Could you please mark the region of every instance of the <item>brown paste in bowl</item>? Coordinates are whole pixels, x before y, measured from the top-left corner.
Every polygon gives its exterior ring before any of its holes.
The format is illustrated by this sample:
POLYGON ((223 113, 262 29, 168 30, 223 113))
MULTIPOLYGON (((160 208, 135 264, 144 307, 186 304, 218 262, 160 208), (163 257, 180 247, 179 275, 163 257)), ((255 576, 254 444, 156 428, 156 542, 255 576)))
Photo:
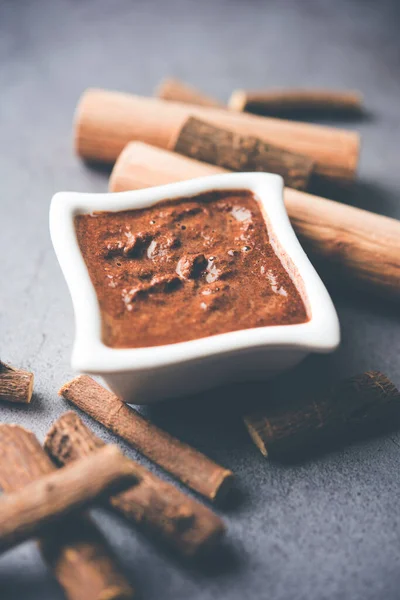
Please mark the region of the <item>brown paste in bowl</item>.
POLYGON ((144 209, 78 215, 74 218, 78 242, 98 298, 102 319, 104 344, 118 348, 147 347, 181 342, 232 331, 259 327, 302 323, 308 321, 307 310, 299 292, 274 250, 260 206, 252 193, 245 191, 216 191, 194 197, 165 201, 144 209))

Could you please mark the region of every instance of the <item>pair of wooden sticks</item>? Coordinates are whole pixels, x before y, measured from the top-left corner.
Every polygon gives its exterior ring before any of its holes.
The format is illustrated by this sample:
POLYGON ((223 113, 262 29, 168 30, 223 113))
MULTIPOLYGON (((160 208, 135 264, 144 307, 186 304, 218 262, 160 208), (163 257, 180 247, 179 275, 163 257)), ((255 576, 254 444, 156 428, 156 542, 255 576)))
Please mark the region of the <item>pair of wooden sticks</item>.
MULTIPOLYGON (((372 426, 376 428, 397 425, 400 414, 400 393, 387 376, 378 371, 370 371, 355 376, 338 383, 323 396, 299 407, 277 411, 264 404, 261 408, 244 416, 244 422, 253 440, 263 455, 279 459, 292 457, 319 444, 323 440, 328 441, 334 437, 344 441, 372 426)), ((144 418, 135 410, 127 406, 116 396, 87 376, 79 376, 61 388, 60 393, 64 398, 123 439, 180 481, 209 500, 221 499, 229 490, 233 481, 232 473, 189 446, 172 437, 144 418)), ((59 460, 63 451, 51 452, 59 460)))
POLYGON ((235 112, 220 108, 168 101, 157 98, 149 98, 103 90, 89 89, 83 95, 78 105, 75 118, 75 137, 78 154, 87 159, 108 162, 114 162, 129 141, 140 141, 165 149, 169 148, 170 144, 190 116, 217 127, 245 136, 254 136, 277 150, 289 152, 307 157, 313 162, 315 172, 318 176, 333 180, 348 181, 354 179, 358 161, 359 147, 359 136, 354 132, 341 129, 235 112))
POLYGON ((227 108, 234 111, 243 112, 249 112, 265 115, 275 115, 305 112, 324 113, 361 114, 363 109, 363 100, 360 92, 323 89, 301 89, 292 88, 274 89, 274 88, 255 91, 239 89, 233 91, 226 105, 212 97, 205 94, 200 90, 186 83, 175 78, 165 78, 158 87, 155 95, 161 99, 211 107, 227 108))

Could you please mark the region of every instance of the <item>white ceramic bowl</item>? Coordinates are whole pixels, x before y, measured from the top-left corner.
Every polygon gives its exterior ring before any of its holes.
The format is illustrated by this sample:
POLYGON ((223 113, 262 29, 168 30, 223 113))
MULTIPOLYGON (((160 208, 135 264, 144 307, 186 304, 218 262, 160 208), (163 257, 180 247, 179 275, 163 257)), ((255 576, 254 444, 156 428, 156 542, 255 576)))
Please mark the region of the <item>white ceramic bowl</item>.
POLYGON ((340 333, 338 318, 330 296, 297 239, 288 218, 283 200, 283 182, 280 176, 262 173, 242 173, 211 176, 141 190, 118 193, 93 194, 61 192, 53 196, 50 212, 50 226, 52 241, 71 294, 75 313, 76 333, 72 356, 72 365, 75 370, 101 376, 113 391, 126 401, 142 404, 199 391, 230 381, 265 379, 295 365, 311 352, 324 353, 332 352, 339 345, 340 333), (153 205, 162 200, 191 196, 209 191, 244 189, 252 191, 260 201, 275 251, 294 280, 305 301, 310 317, 309 321, 302 324, 269 326, 225 333, 204 338, 156 347, 125 349, 107 347, 101 340, 101 317, 96 295, 78 245, 74 225, 74 215, 96 211, 116 211, 141 208, 153 205))

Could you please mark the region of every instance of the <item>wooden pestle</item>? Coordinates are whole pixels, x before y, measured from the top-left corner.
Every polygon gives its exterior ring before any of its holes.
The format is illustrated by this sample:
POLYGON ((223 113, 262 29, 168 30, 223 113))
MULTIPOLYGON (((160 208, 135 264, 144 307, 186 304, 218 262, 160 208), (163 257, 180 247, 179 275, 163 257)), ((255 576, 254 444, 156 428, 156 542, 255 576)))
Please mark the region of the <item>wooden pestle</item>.
POLYGON ((311 157, 316 163, 315 170, 317 174, 334 179, 349 180, 354 178, 358 160, 359 148, 359 137, 357 133, 330 127, 263 117, 216 108, 167 101, 156 98, 148 98, 106 90, 88 89, 81 98, 75 116, 75 140, 77 153, 85 159, 114 162, 127 143, 131 141, 142 141, 165 149, 190 115, 218 126, 243 134, 256 136, 267 142, 278 145, 285 149, 311 157))
MULTIPOLYGON (((306 251, 336 267, 336 271, 357 287, 363 287, 387 297, 400 299, 400 221, 285 187, 284 197, 287 210, 294 228, 306 251)), ((141 143, 131 143, 124 149, 116 163, 110 179, 109 189, 114 192, 154 186, 197 177, 227 172, 224 169, 141 143)))

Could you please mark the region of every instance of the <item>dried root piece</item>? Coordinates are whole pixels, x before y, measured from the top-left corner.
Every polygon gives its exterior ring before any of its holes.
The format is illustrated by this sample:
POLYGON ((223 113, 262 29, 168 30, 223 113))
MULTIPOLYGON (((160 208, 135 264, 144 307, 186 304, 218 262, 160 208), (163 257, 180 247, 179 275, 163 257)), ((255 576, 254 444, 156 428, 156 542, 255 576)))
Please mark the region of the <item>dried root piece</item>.
POLYGON ((33 389, 34 373, 15 368, 0 361, 0 400, 15 403, 23 403, 28 404, 31 400, 33 389))

